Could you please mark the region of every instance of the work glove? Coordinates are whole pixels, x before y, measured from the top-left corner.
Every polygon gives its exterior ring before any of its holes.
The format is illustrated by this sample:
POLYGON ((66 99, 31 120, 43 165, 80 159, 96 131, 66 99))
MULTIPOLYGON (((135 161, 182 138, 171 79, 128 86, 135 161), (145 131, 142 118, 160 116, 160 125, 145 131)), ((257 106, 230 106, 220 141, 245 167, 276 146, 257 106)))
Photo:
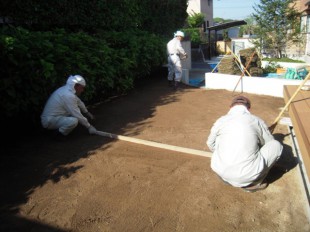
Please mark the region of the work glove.
POLYGON ((186 53, 184 54, 179 58, 182 60, 186 59, 187 58, 187 54, 186 53))
POLYGON ((97 131, 95 127, 91 126, 88 128, 89 135, 90 133, 92 135, 97 133, 97 131))
POLYGON ((90 112, 86 112, 88 113, 85 113, 88 118, 92 120, 94 119, 94 117, 90 112))

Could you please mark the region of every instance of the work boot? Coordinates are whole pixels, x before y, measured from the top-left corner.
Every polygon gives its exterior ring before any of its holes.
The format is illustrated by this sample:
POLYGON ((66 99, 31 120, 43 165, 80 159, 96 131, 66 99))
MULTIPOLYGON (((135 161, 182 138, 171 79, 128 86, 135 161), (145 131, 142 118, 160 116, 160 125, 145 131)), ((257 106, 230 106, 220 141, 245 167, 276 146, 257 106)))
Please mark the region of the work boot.
POLYGON ((263 190, 267 188, 268 184, 267 182, 263 182, 265 183, 260 183, 255 185, 251 185, 246 187, 242 187, 243 190, 247 192, 253 192, 251 193, 258 191, 263 190))

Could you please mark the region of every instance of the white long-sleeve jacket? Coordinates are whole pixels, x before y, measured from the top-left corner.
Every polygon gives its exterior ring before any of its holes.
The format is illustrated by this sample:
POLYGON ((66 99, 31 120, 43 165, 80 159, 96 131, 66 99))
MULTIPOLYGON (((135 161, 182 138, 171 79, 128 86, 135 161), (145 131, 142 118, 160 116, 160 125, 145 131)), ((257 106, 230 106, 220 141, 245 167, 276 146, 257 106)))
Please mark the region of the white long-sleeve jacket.
POLYGON ((75 93, 74 87, 75 83, 68 80, 67 84, 57 89, 49 98, 42 113, 41 118, 55 116, 70 116, 74 117, 78 119, 79 123, 88 128, 91 126, 87 119, 83 116, 81 112, 86 113, 88 111, 85 105, 75 93))
POLYGON ((185 56, 186 54, 185 50, 183 48, 180 40, 175 37, 176 38, 171 39, 167 44, 167 51, 168 55, 171 54, 177 54, 185 56))
POLYGON ((211 167, 218 175, 231 184, 236 187, 242 187, 250 184, 264 171, 264 159, 260 154, 260 147, 266 143, 274 139, 267 126, 263 120, 258 117, 251 114, 244 105, 236 105, 230 109, 228 113, 217 120, 214 124, 207 140, 207 144, 209 148, 213 153, 211 160, 211 167))

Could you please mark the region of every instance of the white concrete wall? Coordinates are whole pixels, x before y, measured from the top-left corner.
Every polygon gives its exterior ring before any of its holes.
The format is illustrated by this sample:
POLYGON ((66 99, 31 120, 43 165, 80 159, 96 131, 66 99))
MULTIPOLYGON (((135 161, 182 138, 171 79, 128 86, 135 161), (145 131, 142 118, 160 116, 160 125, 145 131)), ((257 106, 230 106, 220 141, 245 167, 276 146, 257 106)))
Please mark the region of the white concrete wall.
POLYGON ((186 59, 182 59, 181 61, 182 67, 182 77, 181 81, 185 84, 189 84, 189 71, 192 67, 191 56, 191 41, 182 41, 181 43, 183 48, 187 54, 188 55, 186 59))
MULTIPOLYGON (((272 62, 275 63, 277 66, 277 64, 282 67, 285 68, 302 68, 308 66, 308 64, 306 63, 298 63, 282 62, 272 62)), ((268 66, 269 62, 270 61, 262 61, 262 68, 266 68, 268 66)))
MULTIPOLYGON (((213 73, 205 73, 205 89, 223 89, 231 91, 235 90, 235 92, 243 92, 255 94, 272 96, 279 97, 283 97, 283 85, 300 85, 303 80, 295 80, 274 78, 254 77, 250 77, 246 76, 242 77, 242 78, 238 85, 237 84, 240 79, 240 76, 234 75, 223 74, 213 73)), ((310 85, 310 81, 307 81, 306 85, 310 85)))
POLYGON ((182 69, 182 75, 181 82, 187 85, 189 84, 189 69, 182 69))
POLYGON ((181 43, 183 48, 187 54, 188 55, 186 59, 182 59, 181 61, 183 70, 184 69, 191 69, 192 65, 191 58, 191 41, 182 41, 181 43))
POLYGON ((231 43, 231 49, 238 57, 239 55, 240 50, 251 48, 254 48, 255 46, 251 41, 253 40, 250 38, 232 38, 231 43))

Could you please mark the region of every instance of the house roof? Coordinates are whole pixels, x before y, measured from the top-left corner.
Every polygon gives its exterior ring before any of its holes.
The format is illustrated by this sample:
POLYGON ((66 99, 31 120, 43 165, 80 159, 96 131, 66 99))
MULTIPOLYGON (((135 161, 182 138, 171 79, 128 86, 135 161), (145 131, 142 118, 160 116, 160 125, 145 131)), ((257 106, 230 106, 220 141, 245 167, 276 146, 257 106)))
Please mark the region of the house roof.
POLYGON ((225 29, 233 27, 248 24, 243 20, 239 20, 241 21, 234 21, 230 22, 217 25, 205 28, 208 29, 210 31, 214 30, 216 31, 225 29))

